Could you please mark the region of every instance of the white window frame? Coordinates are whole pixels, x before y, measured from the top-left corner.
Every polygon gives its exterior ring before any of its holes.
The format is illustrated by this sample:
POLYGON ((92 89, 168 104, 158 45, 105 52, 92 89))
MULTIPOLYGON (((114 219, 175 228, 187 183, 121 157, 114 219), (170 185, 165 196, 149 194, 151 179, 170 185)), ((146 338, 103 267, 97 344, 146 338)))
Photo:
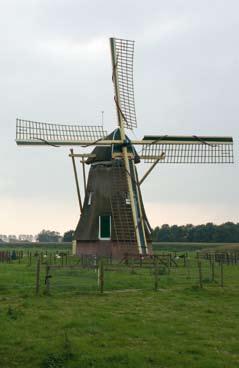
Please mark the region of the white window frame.
POLYGON ((112 223, 111 215, 103 215, 101 216, 100 214, 99 219, 99 229, 98 236, 99 240, 111 240, 112 223), (109 216, 110 220, 110 237, 102 237, 100 236, 101 232, 101 217, 103 216, 109 216))
POLYGON ((88 201, 88 205, 91 205, 92 204, 92 200, 93 192, 89 192, 88 201))
POLYGON ((129 192, 126 192, 125 197, 125 201, 126 205, 130 205, 131 204, 129 192))

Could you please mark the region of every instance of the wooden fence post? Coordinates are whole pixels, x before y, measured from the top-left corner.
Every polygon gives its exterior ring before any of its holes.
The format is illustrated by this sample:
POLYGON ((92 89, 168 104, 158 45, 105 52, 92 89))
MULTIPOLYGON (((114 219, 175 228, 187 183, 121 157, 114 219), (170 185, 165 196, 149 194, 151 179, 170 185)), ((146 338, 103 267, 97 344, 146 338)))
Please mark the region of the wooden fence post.
POLYGON ((154 291, 158 291, 159 277, 159 272, 158 263, 156 259, 155 258, 154 267, 154 291))
POLYGON ((215 280, 215 264, 213 260, 212 259, 211 266, 211 273, 212 273, 211 277, 211 281, 214 282, 215 280))
POLYGON ((221 260, 220 267, 220 275, 221 283, 221 287, 224 287, 224 276, 223 267, 223 263, 221 260))
POLYGON ((202 275, 202 266, 201 261, 198 261, 198 265, 199 277, 199 284, 200 288, 203 288, 202 275))
POLYGON ((48 264, 46 267, 45 286, 46 284, 46 294, 49 295, 50 291, 50 267, 48 264))
POLYGON ((102 258, 99 263, 98 272, 98 282, 101 295, 104 291, 104 264, 102 258))
POLYGON ((191 278, 190 271, 190 264, 188 256, 186 259, 186 263, 187 275, 187 279, 190 279, 191 278))
POLYGON ((35 286, 36 295, 40 294, 39 293, 40 285, 40 260, 38 256, 36 267, 36 288, 35 286))
POLYGON ((125 264, 128 265, 128 253, 126 253, 125 256, 125 264))
POLYGON ((139 255, 140 259, 140 268, 142 268, 142 265, 143 259, 141 254, 139 255))
POLYGON ((184 263, 184 267, 186 267, 186 255, 185 253, 183 257, 184 263))
MULTIPOLYGON (((130 266, 129 264, 131 271, 131 273, 134 273, 135 262, 135 258, 133 256, 130 264, 130 266)), ((136 263, 137 265, 137 260, 136 263)))
POLYGON ((171 269, 172 265, 172 255, 173 254, 169 253, 169 266, 171 269))

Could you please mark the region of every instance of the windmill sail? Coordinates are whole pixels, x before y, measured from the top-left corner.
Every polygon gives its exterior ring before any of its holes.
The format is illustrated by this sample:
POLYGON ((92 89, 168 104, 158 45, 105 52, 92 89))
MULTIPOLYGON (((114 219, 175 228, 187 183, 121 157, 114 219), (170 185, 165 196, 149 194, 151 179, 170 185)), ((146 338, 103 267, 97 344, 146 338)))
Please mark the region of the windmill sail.
POLYGON ((125 168, 127 175, 128 190, 129 194, 133 220, 139 253, 144 254, 148 253, 147 240, 145 234, 144 223, 138 190, 135 184, 137 179, 135 175, 134 166, 131 153, 128 150, 130 143, 125 134, 125 128, 132 129, 137 126, 134 101, 133 76, 133 63, 134 43, 133 41, 111 38, 110 41, 112 62, 113 74, 113 80, 115 93, 114 97, 117 111, 118 123, 120 130, 120 135, 122 142, 128 142, 127 146, 122 144, 122 157, 124 161, 125 168))
POLYGON ((141 140, 130 140, 125 133, 125 129, 133 129, 137 127, 135 107, 133 75, 134 47, 134 41, 110 38, 114 92, 114 98, 118 121, 118 128, 108 135, 102 126, 53 124, 17 119, 16 124, 16 144, 21 145, 47 146, 76 145, 84 147, 95 146, 94 150, 90 153, 75 153, 72 148, 70 155, 72 159, 79 203, 82 211, 75 233, 75 239, 73 251, 80 255, 104 255, 120 257, 131 252, 143 255, 152 253, 151 229, 145 211, 140 186, 158 163, 226 164, 233 163, 233 141, 231 137, 166 136, 146 136, 141 140), (82 164, 84 183, 85 198, 82 204, 80 194, 75 161, 76 156, 80 158, 82 164), (153 163, 139 181, 136 166, 141 159, 153 163), (87 184, 85 178, 85 163, 90 165, 87 184), (139 155, 136 150, 135 146, 142 148, 139 155))
POLYGON ((137 127, 134 96, 133 71, 134 45, 134 41, 121 39, 110 38, 111 47, 112 55, 113 76, 113 80, 115 91, 115 100, 116 108, 118 116, 118 120, 122 120, 125 128, 132 129, 137 127))
POLYGON ((17 119, 16 122, 16 143, 19 145, 71 145, 85 143, 85 144, 89 143, 93 143, 104 138, 107 134, 107 133, 102 126, 97 126, 69 125, 46 123, 31 121, 27 120, 17 119))
POLYGON ((130 170, 130 174, 132 182, 133 195, 134 199, 134 206, 136 215, 137 223, 137 228, 140 239, 140 243, 141 253, 142 254, 144 255, 148 253, 146 236, 145 233, 145 226, 141 204, 141 199, 139 189, 138 180, 135 166, 133 160, 130 160, 129 164, 130 170))
POLYGON ((164 155, 164 159, 160 159, 159 163, 188 164, 229 164, 233 163, 233 139, 230 137, 216 137, 180 136, 182 137, 174 136, 145 136, 142 141, 143 145, 142 152, 140 156, 146 162, 153 162, 164 155))

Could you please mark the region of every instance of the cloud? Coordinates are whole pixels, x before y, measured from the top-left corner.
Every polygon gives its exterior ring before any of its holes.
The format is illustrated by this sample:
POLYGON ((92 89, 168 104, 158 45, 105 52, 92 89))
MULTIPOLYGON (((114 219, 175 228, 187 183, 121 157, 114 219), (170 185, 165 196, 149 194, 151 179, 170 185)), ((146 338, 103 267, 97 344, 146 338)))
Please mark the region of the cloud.
POLYGON ((160 202, 153 204, 154 203, 145 202, 145 206, 146 212, 150 215, 148 216, 150 224, 154 227, 159 226, 163 224, 171 224, 169 225, 178 224, 176 225, 192 224, 196 225, 209 222, 212 222, 216 224, 220 224, 228 221, 239 222, 239 218, 237 205, 231 205, 217 203, 212 205, 203 203, 202 204, 196 203, 191 204, 189 203, 171 204, 173 203, 160 203, 160 202))
MULTIPOLYGON (((71 164, 67 156, 69 150, 36 148, 21 149, 15 145, 15 116, 38 121, 96 123, 101 121, 101 110, 105 111, 105 126, 110 132, 115 126, 109 46, 108 37, 113 36, 124 37, 136 40, 135 66, 136 108, 138 119, 138 129, 134 132, 139 138, 145 134, 178 134, 233 135, 236 143, 238 138, 239 51, 237 46, 239 30, 238 17, 239 3, 235 1, 214 0, 210 2, 203 0, 199 2, 170 0, 151 0, 144 2, 123 0, 117 4, 111 1, 61 0, 10 0, 1 7, 0 28, 1 55, 0 62, 0 98, 1 102, 0 119, 1 132, 0 139, 0 153, 1 181, 0 185, 1 225, 10 232, 28 230, 34 232, 51 226, 61 231, 75 225, 78 214, 74 200, 75 196, 71 164), (60 213, 64 205, 67 209, 65 215, 60 213), (27 210, 20 214, 25 202, 27 210)), ((235 209, 239 207, 238 185, 239 175, 238 168, 194 166, 159 166, 144 185, 143 192, 148 208, 148 213, 156 219, 157 208, 166 215, 159 221, 166 222, 171 220, 175 222, 188 221, 190 216, 196 221, 212 220, 221 221, 235 218, 235 209)), ((139 170, 141 174, 146 169, 143 165, 139 170)), ((237 144, 235 144, 236 160, 238 156, 237 144)))
POLYGON ((98 61, 100 59, 102 60, 108 50, 108 46, 105 41, 106 41, 104 37, 99 37, 82 42, 74 40, 61 39, 54 40, 54 39, 43 41, 39 44, 39 48, 40 52, 48 55, 48 57, 60 58, 65 62, 69 63, 75 60, 82 63, 86 63, 96 59, 96 57, 98 61))
POLYGON ((78 221, 79 209, 76 204, 74 207, 71 203, 51 200, 50 202, 41 200, 24 198, 23 200, 19 199, 5 198, 1 200, 1 208, 4 210, 0 212, 0 233, 9 234, 13 233, 17 234, 26 233, 26 234, 31 233, 34 235, 38 234, 42 229, 46 229, 58 231, 62 233, 70 229, 74 229, 76 226, 78 221))

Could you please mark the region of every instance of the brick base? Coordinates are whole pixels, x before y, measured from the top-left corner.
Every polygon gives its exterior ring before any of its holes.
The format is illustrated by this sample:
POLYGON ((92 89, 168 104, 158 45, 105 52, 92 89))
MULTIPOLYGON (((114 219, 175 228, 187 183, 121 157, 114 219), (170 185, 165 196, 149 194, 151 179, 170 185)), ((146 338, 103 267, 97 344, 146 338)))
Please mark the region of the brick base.
MULTIPOLYGON (((81 241, 77 241, 76 248, 76 255, 87 255, 106 256, 118 259, 123 257, 126 254, 139 254, 138 250, 137 243, 129 244, 121 242, 105 241, 85 242, 81 241)), ((152 244, 150 243, 148 244, 149 254, 152 254, 152 244)))

